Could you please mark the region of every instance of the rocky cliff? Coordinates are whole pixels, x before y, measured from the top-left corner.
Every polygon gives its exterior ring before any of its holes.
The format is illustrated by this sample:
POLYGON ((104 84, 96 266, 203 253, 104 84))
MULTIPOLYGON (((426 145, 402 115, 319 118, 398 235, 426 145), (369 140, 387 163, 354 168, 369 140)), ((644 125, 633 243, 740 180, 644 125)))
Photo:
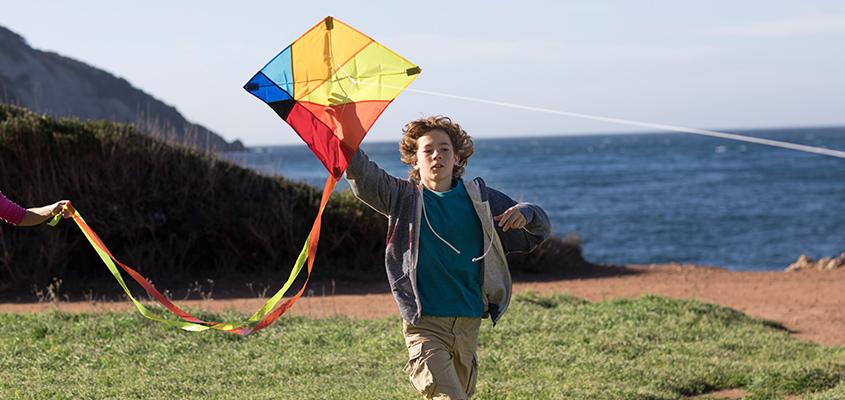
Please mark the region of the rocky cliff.
POLYGON ((104 120, 134 124, 141 130, 159 138, 197 148, 214 151, 236 151, 245 149, 240 141, 228 143, 221 137, 202 126, 188 122, 175 108, 156 99, 122 79, 78 61, 50 52, 44 52, 31 48, 22 37, 0 26, 0 102, 16 105, 59 118, 78 118, 82 120, 104 120))

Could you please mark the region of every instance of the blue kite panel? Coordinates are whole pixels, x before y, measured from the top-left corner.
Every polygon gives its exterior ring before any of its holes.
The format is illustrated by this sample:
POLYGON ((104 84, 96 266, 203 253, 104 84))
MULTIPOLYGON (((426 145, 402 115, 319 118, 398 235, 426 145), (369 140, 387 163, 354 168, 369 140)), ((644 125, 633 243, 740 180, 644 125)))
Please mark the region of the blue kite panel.
POLYGON ((245 90, 254 95, 266 103, 288 100, 292 99, 289 93, 287 93, 266 77, 262 72, 258 72, 244 87, 245 90))
POLYGON ((268 78, 283 90, 284 90, 293 95, 293 79, 291 51, 291 46, 288 46, 260 70, 268 78))

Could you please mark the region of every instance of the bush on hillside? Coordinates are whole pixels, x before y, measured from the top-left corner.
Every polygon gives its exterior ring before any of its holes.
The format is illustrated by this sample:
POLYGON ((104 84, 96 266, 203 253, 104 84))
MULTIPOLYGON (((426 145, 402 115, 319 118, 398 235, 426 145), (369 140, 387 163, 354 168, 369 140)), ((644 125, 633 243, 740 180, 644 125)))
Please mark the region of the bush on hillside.
MULTIPOLYGON (((0 189, 10 199, 27 208, 68 198, 118 259, 159 284, 230 277, 242 275, 286 277, 302 247, 316 215, 321 193, 316 188, 279 177, 268 177, 223 160, 213 154, 157 140, 128 125, 100 121, 56 120, 21 108, 0 104, 0 189)), ((34 285, 42 287, 54 277, 62 278, 66 289, 87 290, 87 283, 111 279, 101 261, 76 226, 68 220, 57 227, 16 228, 3 224, 0 228, 0 290, 27 290, 34 285)), ((313 279, 384 279, 383 257, 386 223, 383 217, 366 207, 348 191, 333 194, 323 216, 323 228, 313 279)), ((564 271, 566 262, 558 257, 563 251, 580 256, 580 249, 554 238, 544 243, 533 258, 517 257, 512 261, 515 271, 564 271)))

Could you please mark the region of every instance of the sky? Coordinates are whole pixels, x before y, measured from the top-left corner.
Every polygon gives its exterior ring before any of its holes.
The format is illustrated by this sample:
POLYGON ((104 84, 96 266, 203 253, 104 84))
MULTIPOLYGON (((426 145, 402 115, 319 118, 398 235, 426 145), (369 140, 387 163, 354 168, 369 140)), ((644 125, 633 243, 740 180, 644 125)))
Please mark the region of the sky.
POLYGON ((406 122, 431 115, 448 115, 475 138, 642 132, 644 128, 564 116, 536 110, 543 109, 700 129, 725 130, 835 126, 845 126, 845 3, 840 0, 578 1, 330 1, 162 1, 34 1, 0 0, 0 24, 22 36, 35 49, 54 52, 105 70, 175 108, 190 121, 205 126, 230 141, 238 139, 248 146, 299 144, 301 139, 268 107, 243 89, 243 85, 279 52, 328 15, 364 33, 423 69, 409 88, 392 103, 371 130, 365 141, 398 141, 406 122), (494 105, 470 99, 503 103, 511 106, 494 105))

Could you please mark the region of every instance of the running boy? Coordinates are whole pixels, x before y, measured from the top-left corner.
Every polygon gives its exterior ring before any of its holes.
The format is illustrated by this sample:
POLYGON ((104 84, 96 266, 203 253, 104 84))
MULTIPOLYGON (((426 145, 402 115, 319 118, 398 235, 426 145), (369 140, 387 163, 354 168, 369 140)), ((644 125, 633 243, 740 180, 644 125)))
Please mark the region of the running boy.
POLYGON ((508 306, 513 289, 505 255, 511 252, 530 252, 550 235, 550 220, 538 205, 516 202, 506 195, 486 186, 481 177, 468 182, 461 179, 469 157, 473 154, 473 141, 458 124, 443 116, 416 120, 405 126, 400 148, 402 162, 412 167, 407 180, 391 176, 375 164, 359 148, 349 164, 346 173, 353 192, 360 200, 388 218, 386 253, 386 270, 393 294, 403 318, 403 331, 409 352, 409 361, 405 368, 414 387, 428 399, 468 399, 475 392, 477 368, 476 348, 482 317, 489 317, 495 325, 508 306))

